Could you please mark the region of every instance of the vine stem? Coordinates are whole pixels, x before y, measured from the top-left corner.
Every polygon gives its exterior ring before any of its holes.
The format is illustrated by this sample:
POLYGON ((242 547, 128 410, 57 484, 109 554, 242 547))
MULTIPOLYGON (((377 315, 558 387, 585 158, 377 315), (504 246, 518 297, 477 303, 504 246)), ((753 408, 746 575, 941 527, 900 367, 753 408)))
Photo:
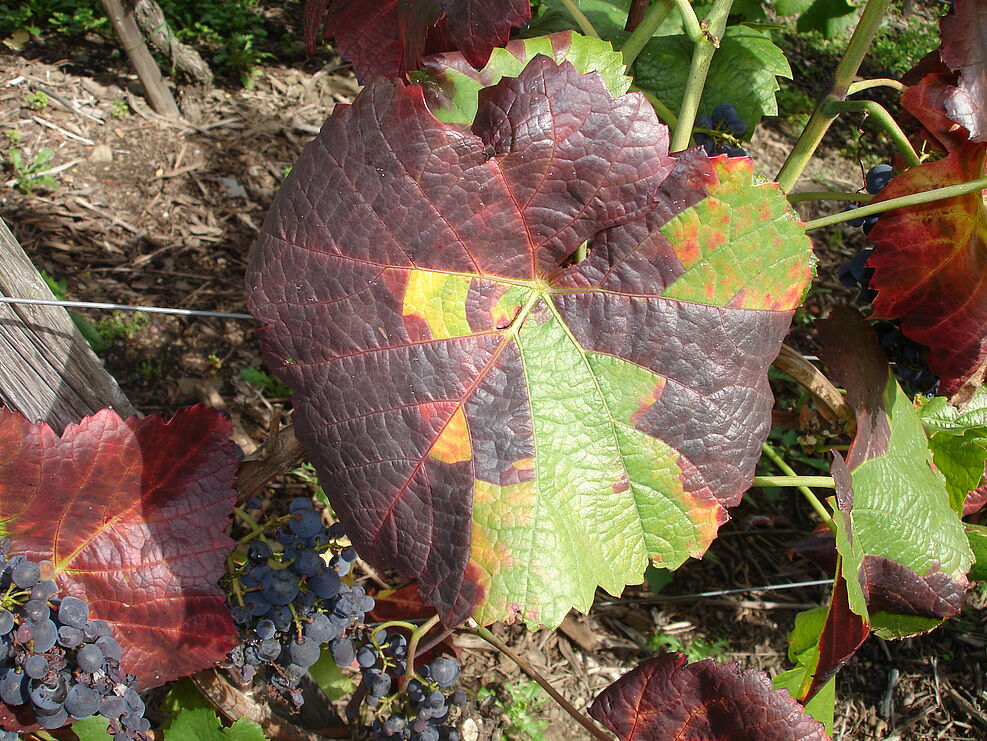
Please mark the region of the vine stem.
POLYGON ((901 82, 897 80, 889 78, 876 78, 857 81, 850 84, 847 90, 847 95, 853 95, 868 89, 879 87, 888 87, 896 90, 901 93, 907 90, 907 86, 901 82))
POLYGON ((873 199, 874 196, 868 193, 848 193, 832 191, 803 191, 788 194, 787 198, 790 203, 830 200, 858 202, 867 202, 873 199))
POLYGON ((702 35, 702 30, 697 16, 689 0, 673 0, 674 3, 682 19, 685 32, 688 38, 695 43, 698 42, 702 35))
POLYGON ((655 32, 674 7, 673 0, 657 0, 646 11, 641 21, 633 30, 620 49, 625 65, 625 71, 629 73, 630 68, 640 53, 644 48, 655 32))
POLYGON ((415 671, 415 662, 417 647, 422 638, 438 623, 440 619, 438 615, 435 615, 424 623, 414 628, 408 641, 407 654, 407 663, 406 670, 400 682, 400 689, 405 690, 410 682, 414 677, 415 671))
POLYGON ((574 0, 562 0, 563 5, 577 23, 583 35, 595 38, 600 38, 598 33, 595 28, 584 13, 579 8, 574 0))
POLYGON ((853 219, 889 211, 894 209, 942 200, 982 190, 987 188, 987 176, 977 179, 954 185, 899 197, 876 203, 869 204, 847 212, 843 212, 811 220, 805 223, 805 231, 821 228, 853 219))
MULTIPOLYGON (((803 485, 799 485, 795 487, 801 492, 823 522, 835 533, 836 531, 836 525, 827 509, 809 488, 803 485)), ((789 476, 794 477, 799 477, 796 473, 768 442, 762 444, 762 450, 767 457, 780 469, 789 476)))
POLYGON ((626 32, 631 33, 635 30, 641 21, 649 5, 649 0, 632 0, 628 13, 624 28, 626 32))
POLYGON ((846 49, 835 71, 829 92, 817 105, 776 178, 782 192, 787 194, 798 180, 835 117, 824 112, 827 101, 844 100, 877 31, 891 0, 868 0, 846 49))
POLYGON ((679 116, 669 148, 672 153, 688 148, 692 135, 692 130, 713 56, 724 32, 733 0, 715 0, 710 12, 704 22, 706 26, 695 41, 695 47, 682 101, 679 110, 679 116))
POLYGON ((802 486, 809 487, 813 486, 823 488, 835 489, 835 483, 832 477, 826 476, 754 476, 752 486, 759 487, 793 487, 802 486))
POLYGON ((824 103, 823 107, 827 115, 831 114, 835 116, 842 112, 865 112, 881 127, 897 147, 910 167, 918 166, 922 161, 904 132, 886 109, 877 102, 868 100, 856 101, 841 101, 831 100, 824 103))
POLYGON ((477 626, 470 631, 489 643, 513 661, 536 682, 575 720, 589 732, 592 736, 601 741, 613 741, 612 737, 596 726, 594 722, 568 702, 549 682, 526 661, 490 631, 482 626, 477 626))

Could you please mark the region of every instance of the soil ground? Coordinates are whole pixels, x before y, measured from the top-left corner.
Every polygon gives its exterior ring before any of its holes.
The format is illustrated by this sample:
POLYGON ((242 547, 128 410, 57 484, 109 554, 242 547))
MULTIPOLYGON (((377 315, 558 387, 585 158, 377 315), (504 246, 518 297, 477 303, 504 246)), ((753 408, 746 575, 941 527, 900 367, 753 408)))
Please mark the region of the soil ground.
MULTIPOLYGON (((348 68, 328 52, 292 66, 265 65, 251 90, 232 85, 203 92, 198 99, 201 115, 191 126, 155 117, 136 94, 135 78, 111 42, 94 36, 72 48, 32 43, 19 52, 0 54, 0 148, 8 149, 19 131, 19 146, 30 155, 49 146, 59 182, 57 189, 20 192, 9 169, 0 188, 0 214, 42 271, 66 284, 66 298, 244 313, 242 277, 250 248, 282 178, 336 103, 350 102, 359 88, 348 68), (48 105, 29 107, 30 95, 44 91, 48 105)), ((824 603, 825 586, 777 591, 758 591, 662 602, 643 588, 630 588, 619 600, 602 593, 589 616, 571 616, 558 633, 503 626, 497 631, 579 708, 632 666, 655 653, 646 643, 653 634, 665 634, 702 655, 704 642, 724 641, 714 656, 776 674, 788 668, 787 635, 799 610, 824 603)), ((861 741, 986 739, 987 591, 973 589, 963 615, 928 636, 893 643, 871 638, 837 678, 836 739, 861 741)), ((243 369, 262 367, 252 321, 81 312, 98 325, 109 344, 102 354, 106 365, 141 412, 165 414, 199 401, 226 409, 234 419, 237 441, 248 453, 266 438, 274 407, 291 401, 241 378, 243 369)), ((744 500, 705 559, 682 567, 659 597, 752 585, 785 584, 826 578, 814 565, 785 557, 790 545, 814 526, 810 509, 791 492, 772 500, 763 490, 744 500)), ((503 689, 524 679, 515 664, 477 640, 460 637, 467 687, 503 689)), ((817 239, 821 279, 806 312, 823 314, 840 290, 834 268, 862 244, 848 228, 817 239)), ((852 191, 861 187, 861 167, 840 154, 840 141, 830 141, 807 175, 817 185, 852 191)), ((792 143, 781 125, 760 129, 750 149, 765 175, 774 174, 792 143)), ((479 702, 465 729, 467 738, 497 738, 506 720, 493 698, 479 702)), ((548 722, 543 734, 549 739, 584 738, 584 733, 551 702, 530 714, 548 722)), ((779 385, 780 411, 798 413, 791 390, 779 385)))

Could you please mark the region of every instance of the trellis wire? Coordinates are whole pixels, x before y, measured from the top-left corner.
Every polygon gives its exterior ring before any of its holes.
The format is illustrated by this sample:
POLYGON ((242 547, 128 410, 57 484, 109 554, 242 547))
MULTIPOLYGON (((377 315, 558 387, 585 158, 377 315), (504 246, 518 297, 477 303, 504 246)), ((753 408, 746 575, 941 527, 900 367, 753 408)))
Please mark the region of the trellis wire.
POLYGON ((605 601, 595 602, 593 606, 602 607, 613 606, 625 604, 640 604, 682 601, 718 597, 727 595, 766 591, 775 591, 807 587, 828 585, 833 584, 833 579, 827 580, 817 580, 751 587, 746 587, 727 589, 715 590, 683 595, 658 596, 638 598, 625 598, 605 601))
MULTIPOLYGON (((32 299, 0 296, 0 303, 55 306, 70 308, 80 308, 106 310, 119 310, 185 316, 197 316, 225 318, 247 320, 256 320, 249 314, 198 310, 116 304, 105 302, 92 302, 61 300, 32 299)), ((813 355, 803 355, 804 359, 811 361, 819 361, 818 357, 813 355)))
POLYGON ((184 309, 117 304, 113 303, 21 298, 0 296, 0 303, 55 306, 90 309, 131 311, 184 316, 195 316, 250 320, 254 319, 250 314, 184 309))

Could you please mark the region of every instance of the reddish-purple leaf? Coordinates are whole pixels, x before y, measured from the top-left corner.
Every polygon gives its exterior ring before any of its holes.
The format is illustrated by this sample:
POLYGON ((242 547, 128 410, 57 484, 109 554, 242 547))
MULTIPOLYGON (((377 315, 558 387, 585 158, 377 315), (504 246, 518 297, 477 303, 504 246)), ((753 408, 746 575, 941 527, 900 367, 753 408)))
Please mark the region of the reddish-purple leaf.
POLYGON ((246 277, 251 311, 269 326, 261 331, 266 361, 295 390, 297 426, 333 504, 363 556, 412 577, 449 625, 473 614, 483 622, 516 618, 556 625, 572 606, 587 607, 598 584, 614 593, 642 575, 649 557, 673 568, 704 551, 748 484, 769 424, 770 394, 764 377, 810 274, 808 244, 775 185, 754 185, 751 160, 667 155, 667 131, 639 95, 612 97, 600 79, 538 55, 520 74, 481 91, 473 127, 438 122, 425 107, 421 89, 375 80, 350 107, 339 107, 294 168, 269 215, 246 277), (589 257, 568 266, 581 243, 589 241, 589 257))
POLYGON ((818 643, 818 659, 809 688, 799 700, 804 703, 811 699, 845 664, 857 651, 869 635, 869 624, 861 617, 850 610, 846 582, 842 570, 836 576, 824 627, 818 643))
POLYGON ((122 667, 138 676, 142 687, 151 687, 216 664, 235 644, 235 631, 218 582, 234 544, 224 533, 235 500, 234 481, 239 454, 229 437, 231 422, 217 410, 199 406, 178 412, 169 423, 157 417, 121 419, 115 412, 106 409, 67 428, 59 438, 47 425, 31 423, 18 414, 0 408, 0 528, 13 542, 13 551, 54 562, 59 589, 89 602, 93 618, 109 621, 123 649, 122 667))
MULTIPOLYGON (((981 191, 962 196, 898 209, 883 214, 869 236, 876 244, 868 264, 875 270, 871 285, 879 292, 872 305, 876 318, 902 318, 901 329, 906 336, 930 347, 929 368, 942 379, 941 391, 951 395, 987 361, 987 213, 981 191)), ((949 88, 949 76, 931 74, 903 94, 901 104, 917 118, 933 141, 942 145, 948 156, 911 168, 893 179, 873 201, 877 202, 983 177, 987 145, 969 142, 967 132, 947 119, 944 107, 949 88)))
POLYGON ((828 741, 823 724, 810 717, 785 690, 774 690, 766 673, 754 669, 742 670, 737 664, 717 665, 710 659, 687 665, 684 654, 670 653, 646 661, 605 689, 595 700, 589 711, 593 717, 615 733, 621 741, 828 741))
MULTIPOLYGON (((506 43, 512 30, 526 24, 531 19, 530 3, 525 0, 457 0, 451 3, 438 0, 333 0, 324 24, 325 34, 334 38, 340 53, 352 62, 361 81, 373 76, 402 77, 418 67, 425 53, 458 50, 473 66, 482 67, 493 49, 506 43)), ((310 53, 323 26, 322 22, 327 0, 307 0, 305 11, 305 38, 310 53)))
POLYGON ((958 73, 958 86, 950 89, 946 103, 946 109, 950 119, 964 127, 970 132, 970 139, 975 142, 987 142, 987 4, 980 0, 956 0, 952 13, 942 19, 940 24, 942 41, 941 58, 948 67, 958 73))

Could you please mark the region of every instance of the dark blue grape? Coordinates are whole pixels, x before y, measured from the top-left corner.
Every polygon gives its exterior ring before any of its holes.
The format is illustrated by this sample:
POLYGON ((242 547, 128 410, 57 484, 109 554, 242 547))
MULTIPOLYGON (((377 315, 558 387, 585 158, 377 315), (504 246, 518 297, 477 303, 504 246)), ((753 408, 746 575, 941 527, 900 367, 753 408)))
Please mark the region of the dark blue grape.
POLYGON ((306 668, 313 665, 318 661, 320 654, 320 643, 307 637, 303 637, 301 641, 294 640, 290 644, 290 654, 292 662, 298 665, 306 668))
POLYGON ((272 620, 268 619, 265 619, 258 622, 255 631, 258 637, 263 640, 266 639, 273 638, 276 632, 276 628, 272 620))
POLYGON ((74 720, 81 720, 97 713, 101 704, 100 694, 86 685, 76 684, 69 691, 65 703, 65 709, 74 720))
POLYGON ((329 644, 331 656, 336 664, 341 667, 351 666, 355 659, 355 651, 352 639, 341 637, 333 640, 329 644))
POLYGON ((299 585, 298 577, 287 570, 277 570, 270 573, 264 580, 262 584, 262 596, 273 605, 286 605, 293 601, 298 593, 299 585))
POLYGON ((289 568, 296 573, 305 576, 312 577, 318 574, 326 568, 325 563, 319 554, 313 550, 300 551, 289 568))
POLYGON ((29 589, 36 585, 40 578, 40 568, 38 564, 32 561, 24 560, 11 570, 11 579, 16 586, 25 589, 29 589))
POLYGON ((323 529, 321 517, 318 513, 310 509, 301 509, 292 514, 292 518, 288 524, 293 533, 302 538, 309 538, 315 536, 323 529))
POLYGON ((339 574, 335 570, 326 569, 309 579, 307 583, 309 588, 318 597, 323 600, 329 600, 334 598, 339 594, 341 586, 341 582, 339 574))
POLYGON ((5 609, 0 608, 0 636, 6 636, 13 630, 14 624, 14 618, 12 613, 5 609))
POLYGON ((431 662, 429 669, 431 677, 440 687, 451 687, 459 679, 460 673, 460 664, 454 659, 447 656, 439 656, 431 662))
POLYGON ((44 655, 29 655, 23 664, 24 671, 27 676, 33 679, 42 679, 48 671, 49 665, 47 658, 44 655))
POLYGON ((98 644, 85 644, 76 651, 76 662, 81 670, 88 673, 93 673, 99 671, 102 667, 105 657, 103 650, 98 644))
POLYGON ((297 512, 306 511, 304 510, 313 511, 314 509, 314 505, 311 499, 307 498, 300 497, 292 499, 289 505, 289 512, 293 514, 297 512))
POLYGON ((866 174, 865 180, 866 182, 866 190, 871 194, 877 194, 889 183, 893 176, 893 169, 891 165, 887 164, 878 164, 870 169, 866 174))
POLYGON ((270 547, 266 542, 260 541, 253 541, 248 548, 248 560, 253 564, 258 565, 266 563, 268 559, 272 557, 272 551, 270 547))
POLYGON ((58 616, 59 620, 62 624, 81 629, 85 627, 89 617, 89 608, 86 602, 73 596, 66 596, 61 599, 58 609, 58 616))

